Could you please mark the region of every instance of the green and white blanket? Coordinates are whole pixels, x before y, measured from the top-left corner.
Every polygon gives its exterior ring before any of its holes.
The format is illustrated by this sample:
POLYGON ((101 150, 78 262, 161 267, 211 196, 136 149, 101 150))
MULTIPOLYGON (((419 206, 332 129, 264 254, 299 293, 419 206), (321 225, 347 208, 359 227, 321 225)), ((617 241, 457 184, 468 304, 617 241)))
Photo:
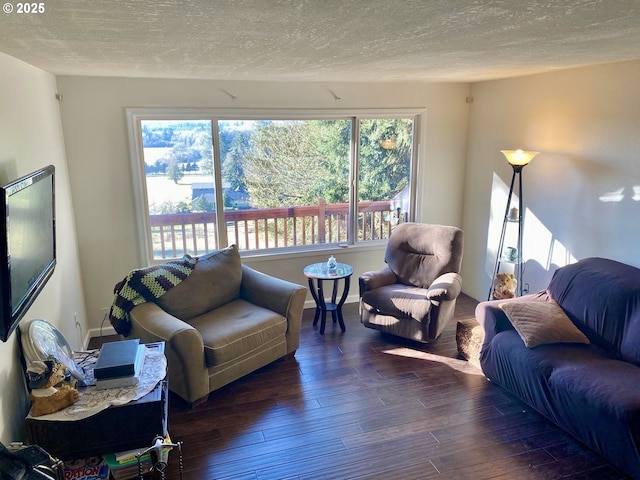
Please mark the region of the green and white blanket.
POLYGON ((185 254, 181 260, 172 261, 131 271, 125 278, 115 286, 114 291, 115 296, 109 314, 109 319, 116 332, 126 336, 130 333, 131 327, 129 313, 132 308, 142 303, 155 300, 188 277, 194 269, 198 259, 185 254))

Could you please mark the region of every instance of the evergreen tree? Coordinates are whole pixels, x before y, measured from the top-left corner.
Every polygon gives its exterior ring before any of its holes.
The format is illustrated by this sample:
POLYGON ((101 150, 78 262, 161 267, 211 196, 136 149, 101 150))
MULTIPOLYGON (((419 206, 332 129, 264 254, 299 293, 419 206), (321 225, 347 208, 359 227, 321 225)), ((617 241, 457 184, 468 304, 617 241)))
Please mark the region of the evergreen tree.
POLYGON ((231 190, 235 190, 246 191, 245 181, 244 180, 245 176, 243 168, 243 159, 246 154, 248 143, 246 135, 239 131, 233 138, 232 143, 224 158, 222 165, 222 174, 223 180, 231 190))
POLYGON ((254 131, 249 140, 249 149, 242 162, 246 186, 254 205, 264 208, 269 207, 305 205, 315 204, 320 197, 329 203, 343 201, 344 192, 348 190, 348 176, 344 176, 345 168, 348 173, 348 163, 344 156, 344 148, 337 149, 338 141, 335 134, 342 130, 332 121, 289 121, 264 124, 254 131))

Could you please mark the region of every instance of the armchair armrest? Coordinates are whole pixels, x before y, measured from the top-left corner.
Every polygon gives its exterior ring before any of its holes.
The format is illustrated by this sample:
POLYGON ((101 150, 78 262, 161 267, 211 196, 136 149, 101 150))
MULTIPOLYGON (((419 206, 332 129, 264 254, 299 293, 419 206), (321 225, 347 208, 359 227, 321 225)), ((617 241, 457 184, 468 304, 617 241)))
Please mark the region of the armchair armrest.
POLYGON ((365 272, 359 276, 359 295, 362 296, 364 292, 372 290, 380 287, 397 283, 397 275, 388 267, 381 270, 365 272))
POLYGON ((187 323, 171 315, 152 302, 147 302, 134 307, 129 314, 132 324, 131 337, 137 337, 144 343, 159 341, 165 341, 165 355, 170 366, 168 370, 169 378, 169 388, 189 401, 194 402, 208 395, 208 377, 202 337, 198 331, 187 323))
POLYGON ((308 289, 300 285, 259 272, 243 264, 242 269, 242 280, 240 290, 240 296, 247 301, 280 314, 286 318, 288 323, 287 336, 287 353, 291 353, 298 349, 302 315, 308 289))
POLYGON ((461 292, 462 281, 462 277, 458 274, 454 272, 450 272, 441 275, 434 280, 427 290, 426 297, 433 301, 446 301, 455 300, 461 292))

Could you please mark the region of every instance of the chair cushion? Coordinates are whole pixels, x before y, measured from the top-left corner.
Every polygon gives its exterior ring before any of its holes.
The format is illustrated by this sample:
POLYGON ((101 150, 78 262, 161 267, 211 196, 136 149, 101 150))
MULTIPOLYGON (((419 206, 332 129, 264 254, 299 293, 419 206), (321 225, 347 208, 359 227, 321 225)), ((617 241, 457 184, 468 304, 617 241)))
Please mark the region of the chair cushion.
POLYGON ((434 280, 444 273, 451 272, 459 273, 463 254, 463 232, 456 227, 439 225, 422 224, 407 222, 395 227, 389 239, 385 254, 385 261, 398 278, 400 283, 425 288, 429 287, 434 280))
POLYGON ((205 348, 205 359, 208 367, 219 365, 262 348, 264 344, 279 337, 284 338, 287 327, 287 320, 283 316, 272 311, 258 306, 241 299, 236 299, 216 309, 194 318, 189 323, 201 334, 205 348))
POLYGON ((222 250, 215 251, 200 257, 192 273, 183 281, 160 297, 156 302, 163 310, 180 319, 186 321, 227 303, 239 297, 242 278, 242 268, 241 259, 236 245, 232 245, 222 250))
POLYGON ((431 303, 427 298, 425 289, 398 284, 394 284, 377 288, 363 293, 362 299, 367 308, 371 311, 384 315, 396 317, 410 317, 420 321, 427 317, 431 307, 431 303))

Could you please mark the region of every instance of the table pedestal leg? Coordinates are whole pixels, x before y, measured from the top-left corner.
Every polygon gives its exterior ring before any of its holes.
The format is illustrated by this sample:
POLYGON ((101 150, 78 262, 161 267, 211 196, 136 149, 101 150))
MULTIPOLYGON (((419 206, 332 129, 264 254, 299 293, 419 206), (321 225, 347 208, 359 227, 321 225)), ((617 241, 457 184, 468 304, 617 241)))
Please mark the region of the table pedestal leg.
POLYGON ((324 334, 326 323, 326 318, 327 306, 324 299, 323 284, 322 278, 317 280, 318 288, 318 295, 319 303, 318 307, 320 310, 321 319, 320 328, 320 334, 324 334))
POLYGON ((348 294, 350 283, 350 276, 345 276, 344 281, 343 292, 338 302, 336 303, 338 295, 338 286, 339 278, 334 280, 330 304, 326 303, 324 298, 323 283, 323 279, 315 279, 315 285, 313 278, 308 278, 309 289, 316 304, 316 308, 314 316, 313 325, 316 326, 319 319, 321 320, 320 325, 320 334, 324 334, 326 323, 326 315, 327 311, 331 311, 332 319, 334 323, 338 323, 342 332, 346 332, 342 311, 342 307, 346 300, 348 294))
POLYGON ((344 287, 342 295, 337 305, 336 304, 336 309, 339 325, 343 333, 346 329, 342 313, 342 307, 346 300, 348 294, 350 283, 350 277, 344 277, 344 287))
MULTIPOLYGON (((338 286, 338 281, 340 281, 336 279, 333 283, 332 295, 331 300, 331 305, 336 307, 332 308, 331 312, 333 323, 336 323, 338 319, 338 310, 339 308, 336 303, 337 294, 338 286)), ((344 331, 344 328, 342 328, 342 323, 341 325, 342 331, 344 331)))
POLYGON ((326 315, 327 307, 324 298, 323 285, 321 279, 316 279, 317 285, 314 285, 314 282, 312 278, 309 278, 308 281, 310 291, 314 300, 316 304, 316 308, 314 316, 313 325, 316 326, 319 318, 321 320, 320 329, 320 333, 324 334, 326 323, 326 315))

